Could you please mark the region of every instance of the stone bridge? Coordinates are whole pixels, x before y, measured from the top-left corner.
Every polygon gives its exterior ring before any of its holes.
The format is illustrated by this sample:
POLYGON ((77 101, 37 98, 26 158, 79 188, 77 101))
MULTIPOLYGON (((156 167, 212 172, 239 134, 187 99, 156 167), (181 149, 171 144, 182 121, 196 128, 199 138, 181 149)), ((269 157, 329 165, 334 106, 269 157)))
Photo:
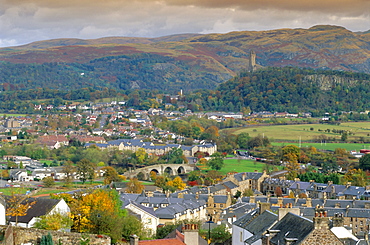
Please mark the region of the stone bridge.
POLYGON ((173 175, 177 175, 189 173, 195 169, 195 165, 189 164, 158 164, 160 165, 156 165, 148 166, 143 168, 139 168, 135 170, 131 170, 125 173, 124 172, 124 176, 129 177, 127 178, 137 177, 138 179, 147 180, 150 178, 150 172, 154 171, 158 175, 162 175, 166 173, 173 176, 173 175))

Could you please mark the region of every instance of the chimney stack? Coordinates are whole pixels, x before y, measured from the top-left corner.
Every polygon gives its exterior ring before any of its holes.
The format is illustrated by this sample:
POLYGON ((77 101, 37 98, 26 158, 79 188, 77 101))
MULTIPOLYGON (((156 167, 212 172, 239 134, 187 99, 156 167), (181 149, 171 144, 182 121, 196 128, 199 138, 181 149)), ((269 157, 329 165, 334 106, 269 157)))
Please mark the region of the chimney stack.
POLYGON ((259 214, 262 214, 264 211, 272 209, 271 208, 271 204, 269 203, 261 203, 260 201, 259 206, 259 214))
POLYGON ((333 226, 336 227, 343 227, 344 225, 344 218, 343 213, 335 213, 334 217, 332 218, 333 226))
POLYGON ((315 216, 313 219, 314 225, 314 229, 329 230, 329 217, 327 217, 327 211, 325 211, 323 206, 319 206, 318 204, 318 206, 315 210, 315 216))
POLYGON ((184 243, 187 245, 199 245, 199 229, 197 224, 185 224, 183 228, 184 238, 184 243))
POLYGON ((256 203, 255 196, 250 196, 249 203, 256 203))

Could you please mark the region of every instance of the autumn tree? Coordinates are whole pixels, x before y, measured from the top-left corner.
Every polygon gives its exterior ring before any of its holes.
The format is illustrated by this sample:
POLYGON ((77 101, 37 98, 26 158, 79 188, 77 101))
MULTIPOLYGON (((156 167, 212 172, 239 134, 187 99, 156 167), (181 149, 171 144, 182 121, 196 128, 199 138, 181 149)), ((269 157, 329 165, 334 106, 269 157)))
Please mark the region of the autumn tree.
POLYGON ((53 177, 49 176, 47 177, 45 177, 42 181, 45 187, 51 187, 55 185, 55 181, 53 177))
POLYGON ((284 156, 286 167, 287 172, 288 170, 287 178, 291 180, 292 180, 297 177, 300 169, 300 165, 298 162, 298 156, 293 153, 288 153, 284 155, 284 156))
POLYGON ((95 176, 95 164, 90 161, 86 159, 82 159, 81 161, 77 162, 77 171, 80 177, 80 179, 84 184, 86 181, 87 180, 93 180, 95 176))
POLYGON ((368 182, 367 179, 365 172, 360 169, 352 169, 348 171, 347 172, 342 178, 343 184, 346 184, 347 182, 351 182, 351 185, 356 186, 362 186, 360 187, 366 186, 368 182))
POLYGON ((275 192, 275 196, 280 197, 282 197, 283 191, 282 193, 282 189, 278 186, 275 188, 274 194, 275 192))
POLYGON ((142 183, 136 178, 131 178, 127 184, 127 187, 126 192, 129 193, 141 193, 144 189, 144 185, 142 185, 142 183))
POLYGON ((288 159, 290 160, 292 156, 298 160, 300 155, 300 151, 299 147, 298 147, 294 145, 288 145, 282 148, 283 159, 281 160, 286 161, 288 161, 288 159))
POLYGON ((121 203, 117 191, 113 190, 101 189, 97 189, 90 193, 83 195, 75 196, 75 201, 70 205, 71 211, 71 217, 73 221, 72 229, 78 232, 90 232, 95 229, 98 224, 96 219, 99 214, 101 218, 104 215, 111 216, 112 220, 116 218, 118 219, 121 214, 122 216, 121 203))
POLYGON ((73 174, 75 173, 76 169, 76 168, 71 161, 66 161, 63 165, 62 170, 65 175, 64 181, 67 186, 69 186, 73 180, 73 174))
POLYGON ((142 164, 145 160, 147 158, 147 154, 144 148, 139 148, 135 153, 136 158, 139 163, 142 164))
POLYGON ((48 214, 49 215, 40 216, 38 220, 34 223, 33 227, 35 228, 49 230, 66 230, 70 229, 73 223, 73 222, 70 217, 69 214, 65 214, 57 212, 56 213, 48 214))
POLYGON ((35 201, 30 199, 23 195, 17 194, 13 194, 7 201, 6 217, 7 216, 11 216, 15 217, 16 227, 18 224, 18 217, 27 215, 28 210, 37 202, 35 201))
POLYGON ((172 184, 174 188, 175 187, 177 190, 181 190, 185 189, 186 185, 182 180, 181 177, 178 176, 176 177, 172 180, 172 184))
POLYGON ((122 180, 119 176, 117 172, 113 167, 107 166, 108 167, 104 167, 100 170, 104 171, 103 178, 104 176, 104 184, 109 184, 113 182, 121 182, 122 180))

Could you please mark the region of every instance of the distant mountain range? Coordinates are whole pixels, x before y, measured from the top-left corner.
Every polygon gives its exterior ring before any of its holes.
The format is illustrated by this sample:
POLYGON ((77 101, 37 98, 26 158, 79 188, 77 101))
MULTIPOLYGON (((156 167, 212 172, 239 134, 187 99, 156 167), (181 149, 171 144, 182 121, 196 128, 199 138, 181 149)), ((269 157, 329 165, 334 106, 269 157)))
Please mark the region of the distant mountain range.
POLYGON ((253 50, 256 54, 256 60, 258 67, 282 67, 289 66, 319 69, 327 69, 370 73, 370 32, 355 33, 338 26, 315 26, 308 29, 283 29, 267 31, 249 31, 233 32, 225 34, 187 34, 175 35, 157 38, 142 38, 112 37, 89 40, 75 39, 59 39, 35 42, 27 45, 0 49, 0 81, 19 89, 46 87, 61 89, 69 88, 102 87, 121 89, 155 89, 167 91, 203 89, 215 88, 218 84, 226 81, 249 67, 249 53, 253 50))

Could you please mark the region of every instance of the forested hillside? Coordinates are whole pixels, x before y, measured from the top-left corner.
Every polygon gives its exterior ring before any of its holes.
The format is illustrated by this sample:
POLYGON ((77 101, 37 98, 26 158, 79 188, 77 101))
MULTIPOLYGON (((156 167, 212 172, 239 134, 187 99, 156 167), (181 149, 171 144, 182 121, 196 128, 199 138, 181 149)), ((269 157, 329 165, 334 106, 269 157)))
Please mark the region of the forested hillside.
POLYGON ((253 111, 261 111, 282 112, 287 111, 292 113, 303 112, 329 112, 352 111, 362 111, 369 110, 370 106, 370 75, 361 73, 344 72, 294 68, 290 67, 283 68, 267 68, 253 72, 243 72, 229 81, 222 84, 214 91, 206 91, 195 93, 188 97, 189 101, 200 101, 204 110, 241 111, 245 108, 248 108, 253 111))
POLYGON ((181 89, 186 92, 198 89, 207 89, 214 88, 219 84, 228 80, 249 67, 249 53, 253 50, 256 54, 256 60, 258 67, 282 67, 289 66, 318 69, 328 69, 370 73, 370 33, 355 33, 338 26, 317 26, 307 29, 285 29, 266 31, 245 31, 222 34, 209 34, 205 35, 187 34, 152 39, 115 37, 91 40, 69 39, 60 39, 34 43, 18 47, 0 48, 0 83, 3 91, 16 90, 25 90, 31 88, 78 89, 86 88, 101 89, 105 87, 115 89, 157 89, 169 92, 175 92, 181 89))

